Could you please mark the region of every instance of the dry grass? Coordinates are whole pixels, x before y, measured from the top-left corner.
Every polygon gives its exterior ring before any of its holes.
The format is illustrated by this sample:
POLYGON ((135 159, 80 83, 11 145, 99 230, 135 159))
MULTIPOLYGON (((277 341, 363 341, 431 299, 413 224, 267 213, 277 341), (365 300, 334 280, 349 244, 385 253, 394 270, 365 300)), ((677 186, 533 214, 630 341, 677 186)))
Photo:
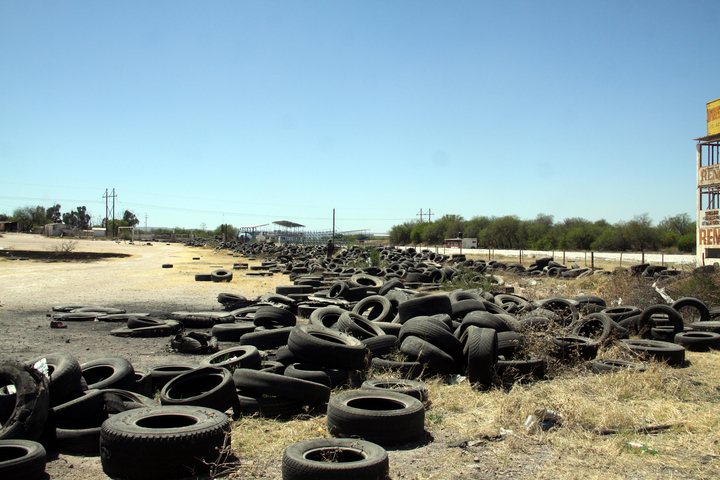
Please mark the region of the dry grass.
MULTIPOLYGON (((427 380, 430 400, 426 406, 426 429, 432 440, 408 450, 390 450, 391 478, 420 480, 458 478, 499 479, 519 478, 530 479, 705 479, 720 478, 720 374, 720 351, 706 353, 687 352, 686 368, 672 368, 663 364, 649 363, 646 372, 629 371, 600 375, 592 374, 590 362, 551 360, 548 367, 550 380, 481 392, 475 390, 465 381, 451 385, 439 377, 427 380), (523 425, 527 417, 541 407, 562 414, 562 424, 544 432, 536 425, 529 430, 523 425), (644 444, 658 451, 656 455, 631 447, 629 442, 644 444), (467 446, 449 449, 450 443, 467 439, 467 446), (663 427, 649 432, 648 427, 663 427)), ((232 449, 242 462, 235 478, 262 478, 274 464, 277 471, 282 452, 289 445, 300 440, 328 436, 323 414, 284 420, 244 418, 234 424, 232 449)), ((517 294, 533 300, 557 294, 569 297, 582 294, 598 294, 612 304, 644 306, 662 301, 649 279, 639 279, 628 275, 594 276, 577 280, 535 279, 504 274, 506 284, 514 286, 517 294)), ((701 283, 685 280, 690 286, 674 281, 672 294, 678 297, 693 288, 702 293, 719 284, 713 281, 701 283)), ((528 353, 547 353, 548 343, 543 333, 530 334, 528 353)), ((616 346, 600 350, 598 357, 637 360, 629 351, 616 346)), ((390 377, 394 373, 370 369, 368 378, 390 377)))

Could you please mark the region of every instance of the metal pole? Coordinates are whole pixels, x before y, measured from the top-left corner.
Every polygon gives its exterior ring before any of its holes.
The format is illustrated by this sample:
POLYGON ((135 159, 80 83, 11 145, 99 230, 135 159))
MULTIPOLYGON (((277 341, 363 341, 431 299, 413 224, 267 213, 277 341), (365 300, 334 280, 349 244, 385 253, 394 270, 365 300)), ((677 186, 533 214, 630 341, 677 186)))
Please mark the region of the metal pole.
POLYGON ((594 252, 591 252, 591 269, 594 270, 594 252))

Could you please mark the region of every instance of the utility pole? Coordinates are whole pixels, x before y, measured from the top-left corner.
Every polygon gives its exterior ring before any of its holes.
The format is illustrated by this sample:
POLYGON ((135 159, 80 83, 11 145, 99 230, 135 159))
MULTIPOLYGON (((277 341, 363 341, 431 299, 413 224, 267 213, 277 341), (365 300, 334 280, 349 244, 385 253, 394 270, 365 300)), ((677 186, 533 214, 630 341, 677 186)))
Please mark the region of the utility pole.
POLYGON ((417 215, 416 213, 416 216, 420 216, 420 223, 423 223, 423 212, 422 207, 420 211, 417 215))
MULTIPOLYGON (((109 198, 113 198, 112 209, 113 227, 113 231, 115 228, 115 197, 117 196, 115 193, 115 189, 113 189, 112 195, 108 195, 108 190, 106 187, 106 191, 103 197, 106 201, 106 216, 105 214, 106 231, 105 235, 108 236, 109 224, 109 218, 110 214, 108 202, 109 198)), ((113 235, 114 237, 114 231, 113 235)))
POLYGON ((430 218, 433 214, 429 208, 427 213, 428 217, 428 222, 431 222, 431 218, 430 218))
POLYGON ((106 210, 105 221, 106 225, 105 236, 106 238, 108 235, 108 226, 109 228, 108 219, 108 190, 106 187, 106 191, 103 197, 106 201, 106 210))
POLYGON ((148 215, 146 212, 145 217, 145 229, 146 233, 148 231, 147 224, 148 215))
POLYGON ((113 218, 113 239, 115 236, 115 198, 118 196, 115 194, 115 190, 114 187, 112 193, 111 197, 113 198, 112 210, 113 218))
POLYGON ((334 238, 335 236, 335 209, 333 209, 333 223, 332 238, 333 246, 335 242, 334 238))

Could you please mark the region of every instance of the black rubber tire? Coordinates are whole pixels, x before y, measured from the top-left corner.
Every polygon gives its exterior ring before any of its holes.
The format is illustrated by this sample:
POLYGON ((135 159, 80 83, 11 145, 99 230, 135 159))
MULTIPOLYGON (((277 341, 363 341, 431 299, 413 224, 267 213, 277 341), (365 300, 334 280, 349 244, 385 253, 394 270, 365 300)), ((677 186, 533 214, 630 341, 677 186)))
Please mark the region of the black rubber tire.
POLYGON ((700 317, 699 321, 710 321, 710 313, 709 309, 705 303, 698 299, 693 297, 685 297, 677 300, 670 307, 678 311, 683 308, 692 308, 698 311, 700 317))
POLYGON ((673 326, 674 334, 682 333, 684 326, 682 317, 678 311, 671 307, 666 305, 657 304, 650 306, 643 311, 638 321, 638 330, 642 338, 647 339, 652 339, 652 329, 658 326, 656 322, 653 318, 653 315, 659 314, 668 316, 669 323, 673 326))
POLYGON ((359 287, 371 290, 377 292, 382 287, 385 281, 377 276, 359 273, 351 276, 348 282, 351 288, 354 287, 359 287))
POLYGON ((699 351, 720 350, 720 334, 712 332, 693 331, 677 333, 674 337, 674 343, 682 346, 690 351, 699 351))
POLYGON ((211 408, 223 412, 231 408, 237 402, 237 396, 233 379, 229 371, 223 368, 209 367, 201 367, 195 370, 180 375, 174 378, 164 386, 160 393, 160 404, 165 405, 190 405, 211 408))
POLYGON ((512 358, 525 346, 525 337, 520 333, 512 331, 508 331, 506 332, 497 332, 497 338, 498 342, 497 351, 497 356, 503 356, 507 359, 512 358))
POLYGON ((41 444, 34 441, 17 439, 8 439, 6 440, 0 440, 0 477, 4 480, 37 480, 44 477, 47 456, 44 448, 41 444))
POLYGON ((248 333, 241 336, 239 343, 242 345, 252 345, 256 347, 260 350, 267 350, 277 348, 287 344, 290 334, 295 327, 286 327, 284 328, 272 329, 248 333))
POLYGON ((323 327, 308 325, 298 325, 292 329, 287 344, 291 352, 297 357, 306 362, 323 366, 327 368, 346 370, 358 370, 364 368, 367 352, 365 345, 359 340, 343 333, 323 327))
POLYGON ((309 320, 309 324, 328 328, 332 328, 337 322, 340 316, 347 311, 347 310, 335 305, 327 305, 329 306, 322 307, 315 310, 310 314, 309 320))
POLYGON ((606 308, 601 312, 606 314, 614 321, 618 323, 628 318, 642 313, 638 307, 634 306, 618 306, 616 307, 610 307, 606 308))
POLYGON ((645 367, 642 363, 616 359, 596 359, 593 363, 593 373, 598 374, 628 370, 632 370, 636 372, 645 371, 645 367))
POLYGON ((77 359, 73 356, 64 352, 55 352, 41 356, 30 363, 30 367, 45 357, 50 374, 49 389, 49 405, 52 407, 68 401, 77 396, 82 392, 81 385, 82 373, 80 365, 77 359))
POLYGON ((148 370, 152 380, 152 392, 160 391, 169 381, 178 376, 193 370, 200 366, 196 364, 173 364, 171 365, 159 365, 152 367, 148 370))
POLYGON ((213 271, 212 271, 210 275, 213 282, 231 282, 233 278, 233 273, 231 270, 223 269, 218 269, 213 271))
POLYGON ((464 350, 466 359, 468 381, 477 388, 484 389, 491 388, 494 382, 495 371, 498 358, 498 341, 497 332, 493 329, 470 326, 463 334, 461 340, 464 346, 464 350))
POLYGON ((372 295, 362 299, 353 307, 352 312, 364 317, 369 321, 378 322, 389 322, 394 318, 393 305, 389 299, 380 295, 372 295))
POLYGON ((396 348, 398 344, 398 338, 394 335, 383 334, 375 337, 366 338, 362 340, 372 357, 377 357, 387 355, 392 352, 392 350, 396 348))
POLYGON ((399 304, 398 309, 398 314, 399 322, 404 324, 409 319, 420 316, 429 316, 440 313, 444 313, 450 315, 452 314, 452 304, 448 295, 428 295, 422 297, 414 298, 406 301, 399 304))
POLYGON ((579 319, 579 313, 573 301, 564 297, 558 296, 551 296, 537 302, 537 308, 540 308, 550 310, 560 316, 560 323, 565 326, 571 324, 579 319))
POLYGON ((101 427, 98 426, 83 428, 57 428, 56 433, 57 447, 60 452, 85 455, 95 455, 99 453, 99 443, 101 427))
POLYGON ((388 455, 383 447, 363 440, 353 439, 322 438, 306 440, 290 445, 284 452, 282 462, 282 480, 335 480, 341 478, 345 480, 379 480, 389 478, 389 466, 388 455))
POLYGON ((377 392, 365 390, 355 390, 339 393, 331 398, 327 410, 327 425, 329 433, 334 436, 356 436, 368 441, 382 445, 396 445, 416 441, 424 435, 424 421, 425 415, 423 403, 417 399, 408 395, 388 391, 384 392, 377 392))
POLYGON ((168 479, 181 478, 205 472, 218 460, 219 455, 218 450, 222 449, 230 432, 230 420, 226 415, 215 410, 202 407, 180 406, 164 406, 155 408, 134 409, 117 414, 103 423, 100 439, 100 451, 103 470, 108 476, 143 480, 168 479))
POLYGON ((600 312, 587 315, 571 325, 571 330, 573 335, 591 338, 601 343, 603 343, 610 338, 614 328, 615 322, 606 314, 600 312))
POLYGON ((132 365, 127 359, 120 357, 103 357, 81 364, 82 375, 88 385, 88 389, 118 388, 125 390, 131 390, 135 382, 134 370, 132 365))
POLYGON ((196 274, 195 277, 195 281, 208 281, 208 282, 212 280, 212 278, 210 274, 196 274))
POLYGON ((173 264, 162 264, 162 268, 173 268, 173 264))
POLYGON ((694 322, 689 325, 689 328, 696 331, 705 331, 709 332, 720 333, 720 321, 714 320, 703 322, 694 322))
POLYGON ((217 324, 212 327, 211 334, 213 336, 219 341, 226 342, 239 342, 242 335, 254 332, 256 327, 253 322, 245 321, 237 321, 234 323, 225 323, 217 324))
POLYGON ((247 345, 246 346, 234 347, 222 350, 205 358, 200 361, 200 366, 204 367, 206 366, 217 367, 226 369, 231 373, 238 368, 260 369, 262 359, 259 351, 255 346, 247 345))
POLYGON ((477 312, 472 312, 465 316, 456 334, 458 338, 462 335, 466 328, 472 325, 481 328, 490 328, 495 330, 499 333, 500 332, 511 331, 510 326, 500 317, 496 314, 494 314, 484 311, 479 311, 477 312))
POLYGON ((272 306, 263 306, 256 311, 252 322, 257 326, 262 326, 268 328, 291 327, 296 324, 296 316, 290 311, 280 308, 272 306))
POLYGON ((554 336, 551 340, 556 347, 555 351, 560 358, 570 359, 577 358, 584 360, 591 360, 596 357, 599 346, 599 342, 590 338, 573 335, 567 335, 565 336, 554 336))
POLYGON ((426 384, 421 381, 398 378, 382 378, 366 380, 361 384, 360 390, 365 390, 385 392, 390 391, 400 393, 411 396, 423 402, 428 401, 428 389, 426 384))
POLYGON ((166 325, 164 321, 160 320, 147 316, 131 316, 127 321, 127 328, 132 329, 142 328, 147 327, 155 327, 162 326, 166 325))
POLYGON ((39 440, 49 413, 49 392, 46 378, 38 371, 33 368, 14 361, 5 361, 0 364, 0 385, 14 385, 16 391, 14 408, 7 419, 6 418, 0 427, 0 440, 16 439, 39 440))
POLYGON ((349 294, 350 288, 346 282, 342 281, 338 281, 333 284, 330 289, 328 293, 328 298, 347 298, 349 294))
POLYGON ((332 389, 345 383, 348 377, 348 372, 343 370, 331 369, 327 369, 320 366, 306 363, 296 363, 286 367, 282 373, 286 376, 300 379, 322 384, 332 389))
POLYGON ((308 405, 317 405, 326 403, 330 397, 330 388, 325 385, 297 378, 260 371, 240 368, 233 373, 233 378, 236 388, 240 390, 242 394, 261 395, 267 395, 290 399, 308 405))
POLYGON ((449 375, 459 372, 458 364, 451 356, 432 344, 418 337, 412 336, 407 336, 400 346, 400 351, 405 354, 413 360, 420 362, 422 364, 427 364, 428 368, 434 372, 441 375, 449 375))
POLYGON ((450 356, 458 366, 463 363, 463 346, 459 339, 450 332, 446 324, 441 321, 430 318, 413 318, 404 323, 398 336, 398 341, 402 344, 407 337, 414 336, 423 339, 441 350, 450 356))
POLYGON ((339 318, 335 326, 338 331, 342 332, 361 340, 384 335, 384 331, 373 322, 369 320, 357 313, 351 312, 344 312, 339 318))
POLYGON ((469 314, 473 312, 487 312, 486 308, 483 302, 478 300, 470 299, 466 299, 468 300, 463 300, 452 303, 452 309, 451 318, 455 320, 461 321, 463 319, 469 314))
POLYGON ((214 325, 220 323, 233 323, 236 319, 231 312, 195 312, 179 311, 170 313, 171 318, 180 321, 184 327, 191 328, 200 328, 198 329, 210 328, 214 325))
POLYGON ((52 408, 50 417, 53 421, 55 426, 62 428, 83 428, 96 427, 100 426, 107 417, 104 407, 104 400, 101 390, 93 389, 85 392, 80 396, 63 404, 52 408))
POLYGON ((401 324, 392 322, 372 322, 377 326, 386 334, 391 335, 398 336, 402 326, 401 324))
POLYGON ((657 361, 664 362, 672 366, 679 366, 683 364, 685 359, 685 348, 679 345, 666 342, 651 340, 645 340, 627 339, 619 341, 628 349, 642 358, 652 358, 657 361))
POLYGON ((384 296, 392 290, 400 288, 404 288, 403 282, 398 278, 394 278, 384 283, 382 287, 378 291, 378 295, 384 296))
POLYGON ((291 399, 271 397, 259 395, 258 396, 238 395, 238 404, 234 411, 234 418, 238 418, 244 415, 250 416, 257 415, 267 418, 289 417, 303 412, 304 404, 291 399))
POLYGON ((101 391, 105 405, 105 409, 109 415, 135 408, 156 407, 160 406, 159 402, 147 396, 124 390, 116 389, 105 389, 101 391))

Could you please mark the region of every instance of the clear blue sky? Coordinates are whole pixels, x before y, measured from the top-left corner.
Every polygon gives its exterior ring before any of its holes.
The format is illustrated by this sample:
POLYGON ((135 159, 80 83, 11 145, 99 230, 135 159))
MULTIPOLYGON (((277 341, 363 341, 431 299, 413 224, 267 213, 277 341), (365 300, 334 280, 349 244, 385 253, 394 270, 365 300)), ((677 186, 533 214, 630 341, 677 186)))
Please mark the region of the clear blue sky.
POLYGON ((289 219, 313 229, 331 229, 334 207, 339 230, 366 229, 379 233, 431 209, 436 219, 445 214, 501 216, 515 215, 528 220, 539 214, 616 222, 647 212, 655 222, 685 212, 695 217, 695 143, 691 139, 706 135, 705 103, 720 96, 720 62, 717 58, 720 5, 717 1, 648 2, 462 1, 158 1, 50 2, 0 0, 0 213, 11 214, 17 206, 61 204, 63 213, 84 204, 97 222, 105 215, 104 189, 116 189, 116 214, 128 208, 151 227, 213 228, 224 222, 239 226, 289 219))

